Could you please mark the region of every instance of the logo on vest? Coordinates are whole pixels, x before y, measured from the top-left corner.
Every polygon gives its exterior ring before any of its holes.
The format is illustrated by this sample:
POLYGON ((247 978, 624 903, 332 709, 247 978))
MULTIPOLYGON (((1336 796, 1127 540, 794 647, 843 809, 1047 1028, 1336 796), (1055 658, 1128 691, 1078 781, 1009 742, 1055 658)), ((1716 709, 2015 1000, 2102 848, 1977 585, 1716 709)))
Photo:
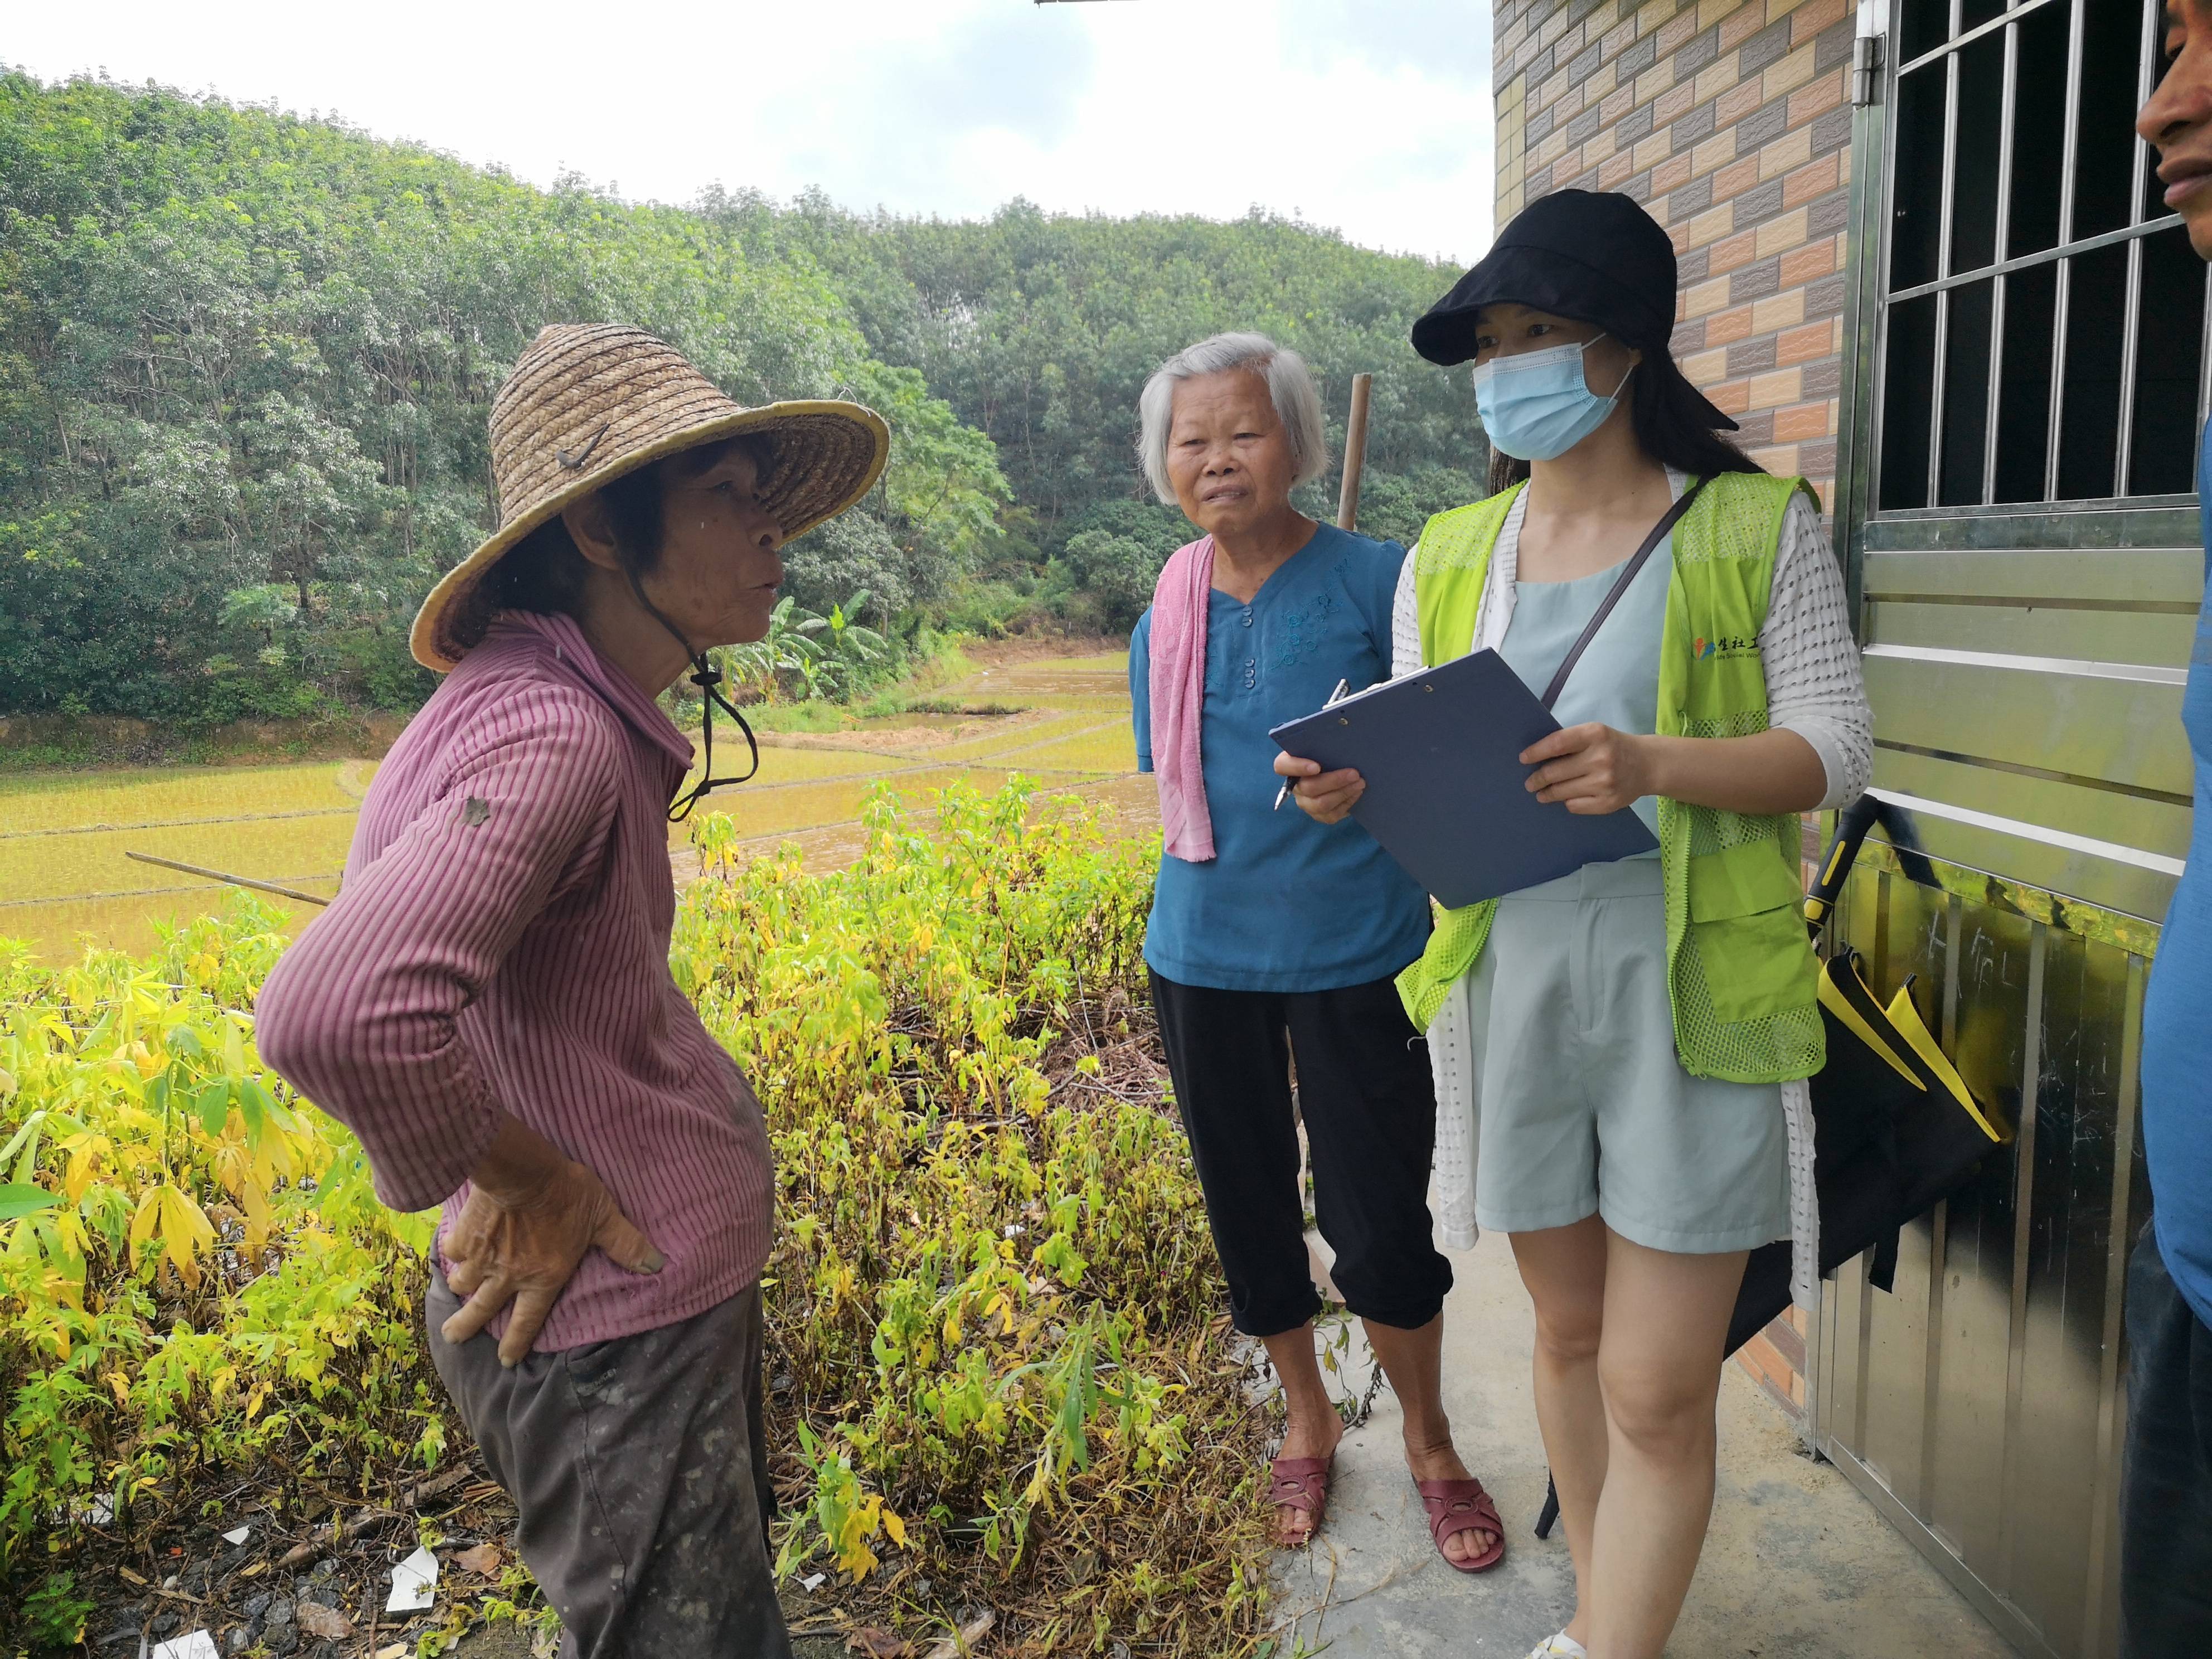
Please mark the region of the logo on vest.
POLYGON ((1723 636, 1715 639, 1709 639, 1700 636, 1692 640, 1692 657, 1695 661, 1711 660, 1717 656, 1738 658, 1756 653, 1757 648, 1755 641, 1736 636, 1723 636))

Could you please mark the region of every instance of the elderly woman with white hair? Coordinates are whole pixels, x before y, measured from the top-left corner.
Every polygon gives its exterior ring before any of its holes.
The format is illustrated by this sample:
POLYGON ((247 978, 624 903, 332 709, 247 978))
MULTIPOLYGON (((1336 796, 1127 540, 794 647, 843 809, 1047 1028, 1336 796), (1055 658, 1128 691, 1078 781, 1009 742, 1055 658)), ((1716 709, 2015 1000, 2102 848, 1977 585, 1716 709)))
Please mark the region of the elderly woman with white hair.
POLYGON ((1291 493, 1328 465, 1320 398, 1304 361, 1258 334, 1224 334, 1192 346, 1165 362, 1142 391, 1140 457, 1153 489, 1205 533, 1172 556, 1131 640, 1130 678, 1139 765, 1158 777, 1165 840, 1145 950, 1160 1029, 1238 1330, 1263 1341, 1283 1386, 1288 1421, 1270 1484, 1282 1544, 1303 1546, 1320 1524, 1341 1424, 1319 1374, 1312 1322, 1322 1305, 1312 1279, 1299 1184, 1298 1122, 1307 1133, 1317 1225, 1334 1255, 1330 1277, 1370 1341, 1403 1407, 1406 1455, 1437 1547, 1458 1571, 1480 1571, 1503 1557, 1504 1534, 1494 1504, 1458 1458, 1440 1401, 1441 1310, 1452 1271, 1435 1246, 1426 1199, 1436 1127, 1431 1064, 1395 990, 1394 975, 1422 955, 1431 925, 1426 895, 1355 822, 1328 825, 1279 807, 1270 728, 1388 677, 1402 549, 1316 522, 1292 505, 1291 493))

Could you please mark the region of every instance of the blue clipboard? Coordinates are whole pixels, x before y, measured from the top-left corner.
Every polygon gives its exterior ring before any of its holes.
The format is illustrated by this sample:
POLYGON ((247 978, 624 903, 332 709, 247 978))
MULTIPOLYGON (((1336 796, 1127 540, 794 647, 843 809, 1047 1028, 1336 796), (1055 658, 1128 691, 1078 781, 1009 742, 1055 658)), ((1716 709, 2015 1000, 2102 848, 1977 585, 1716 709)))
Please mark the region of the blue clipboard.
POLYGON ((1495 650, 1486 649, 1364 691, 1268 733, 1285 752, 1316 762, 1326 770, 1357 769, 1367 785, 1352 815, 1426 890, 1454 909, 1550 881, 1593 862, 1607 862, 1649 852, 1659 845, 1646 824, 1629 809, 1597 816, 1571 814, 1564 804, 1541 802, 1524 787, 1530 769, 1516 758, 1524 750, 1561 726, 1495 650))

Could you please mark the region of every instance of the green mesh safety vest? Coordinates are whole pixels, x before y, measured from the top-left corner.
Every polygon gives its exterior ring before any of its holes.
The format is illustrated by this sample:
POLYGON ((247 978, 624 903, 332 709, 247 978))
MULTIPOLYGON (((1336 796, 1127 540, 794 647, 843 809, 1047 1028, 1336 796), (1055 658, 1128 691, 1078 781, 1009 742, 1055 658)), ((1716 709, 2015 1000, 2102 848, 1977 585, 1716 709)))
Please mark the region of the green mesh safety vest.
MULTIPOLYGON (((1744 815, 1660 798, 1658 810, 1668 937, 1668 986, 1679 1060, 1692 1074, 1745 1083, 1778 1082, 1812 1076, 1825 1061, 1825 1036, 1818 1006, 1818 967, 1802 919, 1797 817, 1744 815)), ((1765 620, 1784 513, 1805 481, 1729 472, 1714 477, 1673 532, 1673 561, 1660 658, 1656 728, 1662 735, 1717 738, 1749 736, 1768 729, 1765 685, 1758 637, 1765 620)), ((1430 519, 1420 537, 1416 577, 1423 663, 1440 665, 1471 650, 1481 593, 1497 538, 1521 488, 1430 519)), ((1496 900, 1442 913, 1425 952, 1396 981, 1410 1018, 1425 1032, 1450 985, 1473 967, 1487 939, 1496 900)))

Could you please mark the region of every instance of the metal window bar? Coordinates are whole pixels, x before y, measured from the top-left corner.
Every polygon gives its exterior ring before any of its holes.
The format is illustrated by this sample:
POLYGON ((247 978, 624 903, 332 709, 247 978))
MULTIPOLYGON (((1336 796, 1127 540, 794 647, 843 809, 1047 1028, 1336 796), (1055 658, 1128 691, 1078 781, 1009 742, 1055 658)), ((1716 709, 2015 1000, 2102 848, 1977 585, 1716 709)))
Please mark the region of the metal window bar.
MULTIPOLYGON (((1954 53, 1944 64, 1946 80, 1938 235, 1937 274, 1939 280, 1951 277, 1956 179, 1958 111, 1960 86, 1960 60, 1954 53)), ((1949 289, 1945 289, 1936 295, 1926 506, 1932 508, 1941 505, 1948 385, 1948 355, 1950 313, 1949 289)), ((1949 33, 1956 38, 1961 27, 1964 0, 1950 0, 1949 33)))
POLYGON ((2087 253, 2182 226, 2182 216, 2174 214, 2106 232, 2033 253, 2027 254, 1886 294, 1886 301, 1899 303, 1999 276, 2009 276, 2045 264, 2072 259, 2087 253))
MULTIPOLYGON (((2014 27, 2005 33, 1999 126, 1994 264, 2002 267, 2009 257, 2009 229, 2012 203, 2020 32, 2014 27)), ((1986 507, 1996 501, 2002 381, 2004 368, 2008 278, 2001 275, 1993 280, 1988 397, 1981 502, 1986 507)))
POLYGON ((2212 266, 2207 266, 2203 339, 2200 353, 2200 383, 2197 409, 2197 421, 2200 427, 2212 416, 2212 266))
MULTIPOLYGON (((1877 511, 1885 309, 1879 297, 1887 276, 1890 118, 1894 105, 1893 54, 1886 50, 1888 21, 1887 0, 1859 0, 1855 49, 1864 70, 1849 155, 1853 182, 1850 199, 1850 241, 1855 255, 1848 261, 1844 313, 1846 372, 1855 383, 1872 389, 1872 395, 1852 395, 1844 404, 1847 418, 1838 435, 1838 557, 1842 561, 1855 634, 1863 635, 1862 557, 1857 528, 1877 511)), ((1825 1405, 1818 1395, 1818 1341, 1808 1342, 1808 1423, 1816 1425, 1825 1405)))
MULTIPOLYGON (((2157 66, 2161 42, 2158 27, 2160 6, 2147 3, 2143 8, 2142 27, 2139 46, 2138 84, 2135 106, 2139 112, 2148 102, 2157 83, 2157 66)), ((2146 222, 2145 204, 2150 169, 2150 147, 2138 137, 2134 144, 2129 223, 2139 227, 2146 222)))
POLYGON ((1900 67, 1900 76, 1924 69, 1947 56, 1954 56, 1966 47, 1999 30, 2008 27, 2027 15, 2049 5, 2067 3, 2067 0, 2014 0, 2010 9, 1964 33, 1960 33, 1962 18, 1954 8, 1950 29, 1952 38, 1900 67))
MULTIPOLYGON (((1972 30, 1962 30, 1963 0, 1950 0, 1950 40, 1909 64, 1887 65, 1888 102, 1905 75, 1943 67, 1946 100, 1936 278, 1929 282, 1889 290, 1887 266, 1882 267, 1876 328, 1874 454, 1881 453, 1881 408, 1888 378, 1888 310, 1896 304, 1931 295, 1936 299, 1927 507, 1939 507, 1942 492, 1943 416, 1948 397, 1951 291, 1982 280, 1992 282, 1991 337, 1981 505, 1995 503, 2009 276, 2045 264, 2057 264, 2044 500, 2057 501, 2066 395, 2065 358, 2075 263, 2083 255, 2124 244, 2129 247, 2114 495, 2130 494, 2146 238, 2183 225, 2179 214, 2148 218, 2144 205, 2149 165, 2148 148, 2138 145, 2133 160, 2129 224, 2094 236, 2075 240, 2087 0, 2014 0, 2007 12, 1972 30), (2019 21, 2057 3, 2069 4, 2057 246, 2015 258, 2010 252, 2009 233, 2019 79, 2019 21), (1961 47, 2007 29, 2000 121, 1996 256, 1991 264, 1967 270, 1953 270, 1961 47)), ((2138 103, 2148 99, 2154 85, 2159 46, 2155 8, 2146 4, 2138 69, 2138 103)), ((2198 402, 2199 420, 2212 418, 2212 272, 2208 272, 2205 328, 2198 402)), ((1885 159, 1885 216, 1893 216, 1899 156, 1893 143, 1885 159)))
MULTIPOLYGON (((2118 422, 2113 495, 2122 497, 2130 494, 2132 455, 2138 368, 2145 239, 2139 235, 2130 244, 2124 318, 2118 422)), ((2138 88, 2135 106, 2139 110, 2149 99, 2154 76, 2158 40, 2155 8, 2145 4, 2139 46, 2138 88)), ((2139 228, 2144 218, 2143 204, 2148 180, 2148 147, 2136 139, 2130 175, 2129 224, 2139 228)))
POLYGON ((2144 243, 2142 237, 2130 242, 2121 349, 2121 364, 2113 495, 2130 495, 2141 322, 2140 317, 2144 243))
MULTIPOLYGON (((1880 461, 1887 443, 1887 396, 1893 330, 1891 307, 1886 297, 1892 276, 1899 144, 1889 131, 1876 158, 1879 173, 1875 222, 1881 228, 1874 239, 1875 256, 1867 300, 1871 313, 1874 339, 1871 406, 1868 443, 1873 463, 1869 468, 1867 506, 1869 516, 1881 507, 1882 472, 1880 461)), ((1879 69, 1880 100, 1886 129, 1899 105, 1901 74, 1894 53, 1887 48, 1891 38, 1888 0, 1874 0, 1871 21, 1885 31, 1879 69)))
MULTIPOLYGON (((2073 0, 2069 27, 2069 61, 2061 163, 2059 243, 2063 246, 2074 241, 2077 148, 2084 56, 2086 0, 2073 0)), ((2071 279, 2075 265, 2070 258, 2057 263, 2044 499, 2057 500, 2065 387, 2064 355, 2070 319, 2071 279)))

